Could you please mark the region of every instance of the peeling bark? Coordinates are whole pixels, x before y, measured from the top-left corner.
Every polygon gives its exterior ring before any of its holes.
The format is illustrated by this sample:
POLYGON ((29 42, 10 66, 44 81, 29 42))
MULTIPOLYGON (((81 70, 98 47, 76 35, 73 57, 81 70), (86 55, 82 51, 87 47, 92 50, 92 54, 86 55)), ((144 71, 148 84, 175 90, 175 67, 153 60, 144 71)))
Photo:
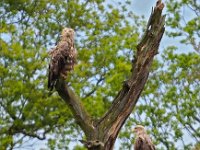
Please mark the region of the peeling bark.
POLYGON ((82 105, 81 101, 71 89, 66 85, 64 80, 60 79, 56 85, 56 89, 60 96, 64 100, 71 110, 78 124, 82 129, 86 135, 87 141, 81 141, 85 146, 89 150, 112 150, 118 134, 121 128, 133 110, 138 100, 148 78, 149 73, 153 60, 154 56, 158 53, 159 44, 162 38, 163 34, 165 30, 165 15, 162 15, 162 11, 165 5, 159 0, 158 0, 154 9, 152 9, 152 12, 148 22, 146 31, 143 36, 140 43, 137 46, 137 53, 133 62, 132 63, 132 73, 130 77, 124 84, 122 88, 114 100, 109 110, 103 115, 101 119, 97 121, 93 121, 82 105))

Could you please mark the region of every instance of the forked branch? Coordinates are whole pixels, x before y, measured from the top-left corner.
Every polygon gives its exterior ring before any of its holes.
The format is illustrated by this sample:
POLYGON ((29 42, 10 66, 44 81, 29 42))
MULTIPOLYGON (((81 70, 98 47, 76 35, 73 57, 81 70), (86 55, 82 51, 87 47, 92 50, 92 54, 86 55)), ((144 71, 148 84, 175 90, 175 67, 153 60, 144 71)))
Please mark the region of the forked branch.
POLYGON ((126 120, 133 110, 138 100, 147 80, 154 57, 158 52, 159 45, 165 30, 165 16, 162 15, 162 11, 165 5, 159 0, 158 0, 155 7, 152 11, 150 18, 148 22, 146 30, 140 42, 137 46, 137 53, 132 64, 132 73, 130 77, 124 84, 122 88, 114 100, 109 110, 105 114, 99 121, 93 122, 88 114, 82 105, 80 100, 75 94, 67 85, 64 80, 60 79, 56 84, 56 89, 61 97, 67 104, 73 113, 76 121, 84 131, 88 141, 81 141, 88 149, 95 150, 112 150, 117 136, 122 126, 126 120))

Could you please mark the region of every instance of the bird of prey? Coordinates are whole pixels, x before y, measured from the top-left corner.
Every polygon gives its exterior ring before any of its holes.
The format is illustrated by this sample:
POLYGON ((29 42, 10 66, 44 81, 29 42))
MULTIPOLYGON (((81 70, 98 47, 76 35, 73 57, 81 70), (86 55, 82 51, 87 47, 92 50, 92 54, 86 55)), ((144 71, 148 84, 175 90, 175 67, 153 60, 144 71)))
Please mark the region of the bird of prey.
POLYGON ((74 45, 74 35, 75 33, 73 29, 69 28, 64 28, 61 33, 60 40, 56 46, 56 47, 52 49, 49 53, 51 58, 49 65, 48 85, 48 87, 50 90, 51 91, 54 87, 59 77, 66 79, 68 72, 72 71, 76 62, 77 53, 76 49, 74 45))
POLYGON ((133 130, 136 135, 136 138, 134 146, 134 150, 155 150, 155 147, 152 142, 150 138, 146 132, 144 127, 141 125, 137 125, 133 130))

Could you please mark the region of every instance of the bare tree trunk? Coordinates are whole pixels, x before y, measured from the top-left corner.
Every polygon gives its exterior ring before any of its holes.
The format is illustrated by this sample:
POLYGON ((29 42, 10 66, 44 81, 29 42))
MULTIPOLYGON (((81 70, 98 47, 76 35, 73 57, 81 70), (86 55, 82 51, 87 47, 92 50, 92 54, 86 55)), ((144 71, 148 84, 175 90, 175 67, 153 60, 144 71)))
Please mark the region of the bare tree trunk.
POLYGON ((87 112, 82 105, 81 101, 69 87, 65 83, 61 78, 56 85, 56 89, 60 96, 64 100, 71 110, 79 126, 81 127, 85 134, 87 139, 86 141, 81 141, 85 146, 89 150, 113 150, 114 144, 116 140, 118 133, 135 106, 147 80, 152 62, 154 57, 158 52, 158 47, 164 32, 165 16, 162 16, 162 11, 165 5, 159 0, 158 0, 155 7, 152 11, 147 27, 146 31, 141 41, 137 47, 137 53, 132 64, 132 74, 128 80, 124 84, 122 88, 114 100, 109 110, 103 115, 101 119, 97 121, 93 121, 87 112))

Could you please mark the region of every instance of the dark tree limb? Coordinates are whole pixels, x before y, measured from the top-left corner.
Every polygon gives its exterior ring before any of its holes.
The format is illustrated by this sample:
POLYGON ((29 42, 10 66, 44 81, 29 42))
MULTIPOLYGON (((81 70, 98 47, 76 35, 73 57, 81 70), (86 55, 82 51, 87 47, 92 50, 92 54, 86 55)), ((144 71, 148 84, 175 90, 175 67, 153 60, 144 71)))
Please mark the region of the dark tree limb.
POLYGON ((119 132, 122 126, 133 110, 138 100, 147 80, 154 57, 158 52, 159 45, 165 30, 164 26, 165 24, 165 16, 162 16, 162 11, 165 5, 159 0, 158 0, 155 7, 152 11, 150 18, 148 22, 146 30, 140 42, 137 46, 137 53, 132 64, 132 73, 129 79, 125 81, 123 86, 114 100, 110 108, 100 120, 93 122, 91 118, 83 107, 80 100, 74 93, 65 83, 65 81, 61 79, 57 82, 56 89, 63 100, 66 102, 73 113, 76 120, 85 133, 88 141, 80 141, 90 150, 112 150, 116 139, 119 132))
POLYGON ((78 97, 67 85, 64 80, 60 78, 57 82, 55 87, 59 95, 66 103, 68 105, 74 116, 76 121, 78 124, 82 129, 85 133, 88 138, 90 138, 92 135, 94 129, 93 124, 92 120, 91 122, 91 117, 89 115, 86 111, 81 103, 80 99, 78 97))

